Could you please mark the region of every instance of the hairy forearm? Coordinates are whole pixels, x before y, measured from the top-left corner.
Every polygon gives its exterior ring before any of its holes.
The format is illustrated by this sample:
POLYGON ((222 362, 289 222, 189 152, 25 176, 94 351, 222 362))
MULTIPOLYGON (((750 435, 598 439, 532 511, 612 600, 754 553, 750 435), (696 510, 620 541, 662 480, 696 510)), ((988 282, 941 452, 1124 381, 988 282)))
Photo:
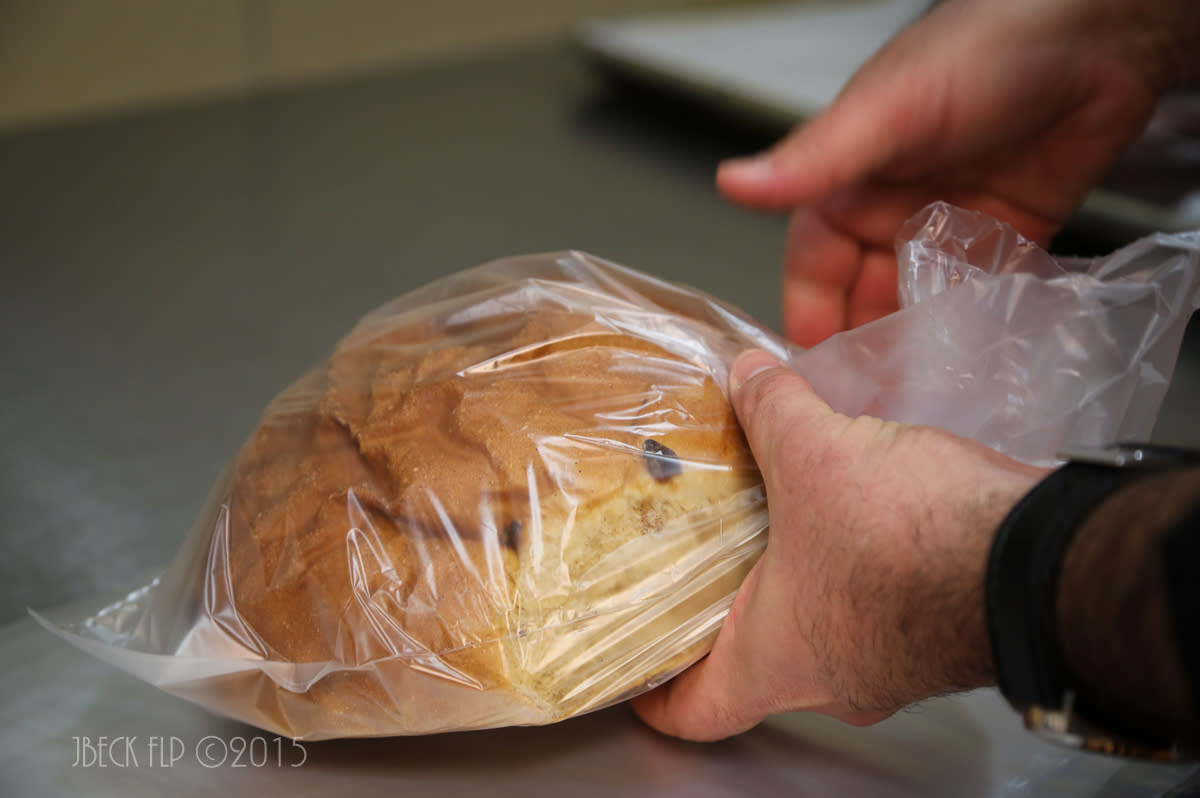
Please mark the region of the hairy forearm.
POLYGON ((1091 694, 1103 702, 1108 712, 1147 734, 1195 739, 1198 725, 1193 697, 1177 652, 1164 571, 1163 537, 1200 499, 1200 467, 1153 473, 1110 496, 1082 524, 1062 559, 1056 608, 1061 646, 1068 666, 1091 694))

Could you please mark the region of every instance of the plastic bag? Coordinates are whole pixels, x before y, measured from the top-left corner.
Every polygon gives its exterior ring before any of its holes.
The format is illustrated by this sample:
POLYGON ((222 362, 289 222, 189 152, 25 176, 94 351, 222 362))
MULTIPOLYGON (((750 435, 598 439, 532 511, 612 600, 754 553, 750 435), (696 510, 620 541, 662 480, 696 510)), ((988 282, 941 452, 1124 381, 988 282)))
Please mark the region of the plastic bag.
POLYGON ((1039 465, 1054 465, 1063 447, 1148 439, 1169 384, 1189 317, 1200 301, 1200 233, 1153 234, 1100 259, 1056 259, 994 218, 935 202, 903 227, 897 245, 902 311, 834 337, 795 358, 792 364, 838 412, 937 426, 984 443, 1015 458, 1039 465))
POLYGON ((262 728, 299 738, 410 734, 554 721, 609 704, 672 676, 705 653, 741 581, 765 545, 767 517, 761 479, 726 396, 727 365, 742 347, 782 345, 748 319, 694 292, 577 253, 509 258, 440 280, 367 314, 322 364, 278 396, 218 484, 177 560, 157 583, 83 622, 72 640, 161 688, 262 728))
POLYGON ((714 298, 578 253, 509 258, 444 278, 366 315, 328 360, 280 395, 216 487, 175 561, 159 579, 98 611, 42 623, 78 646, 165 690, 262 728, 299 738, 408 734, 551 722, 608 705, 664 682, 707 652, 739 584, 765 546, 767 513, 761 481, 725 398, 728 365, 741 350, 759 346, 787 359, 841 411, 938 424, 1025 459, 1048 463, 1062 441, 1093 442, 1148 433, 1170 375, 1187 316, 1196 301, 1200 249, 1195 236, 1156 236, 1099 261, 1058 264, 993 220, 938 204, 911 223, 902 252, 904 310, 804 352, 714 298))

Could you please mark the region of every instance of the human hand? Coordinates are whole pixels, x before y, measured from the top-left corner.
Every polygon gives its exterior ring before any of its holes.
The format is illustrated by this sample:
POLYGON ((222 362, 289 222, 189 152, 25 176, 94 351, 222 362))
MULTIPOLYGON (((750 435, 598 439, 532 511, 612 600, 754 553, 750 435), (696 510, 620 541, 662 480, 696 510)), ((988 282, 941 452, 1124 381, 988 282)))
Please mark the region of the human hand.
MULTIPOLYGON (((1195 17, 1180 0, 1075 0, 999 2, 992 0, 947 0, 902 32, 862 67, 827 110, 759 157, 729 161, 718 170, 718 187, 733 201, 764 209, 794 209, 785 248, 783 310, 785 336, 808 347, 837 332, 864 324, 898 309, 895 237, 902 223, 931 201, 940 200, 995 216, 1044 247, 1150 116, 1157 96, 1177 78, 1167 56, 1172 19, 1195 17)), ((1186 22, 1194 39, 1196 22, 1186 22)))
POLYGON ((994 682, 984 611, 983 575, 993 533, 1007 513, 1044 473, 983 446, 937 429, 838 415, 814 394, 803 379, 766 352, 755 351, 736 360, 731 381, 733 402, 765 480, 771 522, 766 551, 742 585, 710 655, 660 688, 634 699, 634 708, 647 724, 667 734, 698 740, 716 740, 748 729, 773 713, 796 710, 821 712, 861 726, 883 719, 909 703, 937 694, 994 682))

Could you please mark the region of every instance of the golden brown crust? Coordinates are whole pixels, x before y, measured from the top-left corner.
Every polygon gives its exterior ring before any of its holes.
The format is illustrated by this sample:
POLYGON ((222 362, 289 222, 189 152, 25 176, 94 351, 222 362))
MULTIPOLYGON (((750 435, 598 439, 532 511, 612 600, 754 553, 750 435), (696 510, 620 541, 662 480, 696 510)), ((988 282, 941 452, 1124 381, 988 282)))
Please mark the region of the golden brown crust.
MULTIPOLYGON (((366 326, 345 339, 324 372, 280 400, 238 458, 229 527, 231 578, 237 612, 262 642, 264 657, 285 662, 330 664, 330 673, 302 696, 280 697, 281 705, 326 707, 350 734, 400 733, 399 716, 414 730, 439 725, 412 717, 434 709, 413 696, 397 697, 380 674, 404 667, 480 690, 508 690, 515 700, 561 713, 588 703, 568 700, 573 680, 593 678, 604 661, 587 653, 613 647, 612 626, 590 618, 605 611, 618 620, 637 591, 671 588, 662 570, 722 533, 713 508, 759 480, 725 395, 704 366, 575 312, 547 311, 494 317, 452 326, 366 326)), ((641 624, 647 634, 662 635, 698 608, 686 603, 641 624)), ((690 649, 659 658, 663 670, 694 654, 696 640, 690 649)), ((719 589, 732 590, 744 569, 727 574, 719 589)))

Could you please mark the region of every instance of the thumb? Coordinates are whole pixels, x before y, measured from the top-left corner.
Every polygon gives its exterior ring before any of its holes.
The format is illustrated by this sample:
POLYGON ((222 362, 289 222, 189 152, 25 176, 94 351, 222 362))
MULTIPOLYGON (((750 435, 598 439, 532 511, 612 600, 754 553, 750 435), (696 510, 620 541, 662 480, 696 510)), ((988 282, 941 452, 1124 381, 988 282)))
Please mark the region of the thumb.
POLYGON ((757 155, 727 160, 718 167, 717 186, 731 201, 757 208, 781 210, 816 200, 865 179, 891 161, 900 147, 894 124, 888 124, 894 99, 889 95, 878 96, 871 86, 853 80, 829 108, 798 128, 766 151, 757 155))
POLYGON ((812 426, 837 415, 812 389, 806 380, 769 352, 762 350, 749 350, 738 356, 732 365, 730 377, 731 401, 756 461, 770 488, 773 468, 778 458, 778 446, 785 445, 787 436, 780 433, 798 426, 812 426))

